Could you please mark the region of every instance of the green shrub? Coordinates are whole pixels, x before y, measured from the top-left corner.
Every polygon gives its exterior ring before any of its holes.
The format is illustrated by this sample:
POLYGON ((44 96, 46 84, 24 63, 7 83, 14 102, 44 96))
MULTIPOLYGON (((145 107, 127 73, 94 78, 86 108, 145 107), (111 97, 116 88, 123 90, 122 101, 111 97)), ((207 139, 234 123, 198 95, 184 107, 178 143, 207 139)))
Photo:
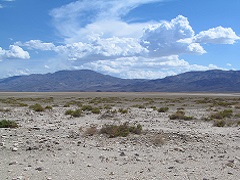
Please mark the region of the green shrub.
POLYGON ((80 109, 76 109, 78 110, 67 110, 65 113, 65 115, 71 115, 73 117, 80 117, 82 114, 82 110, 80 109))
POLYGON ((158 109, 156 108, 158 107, 154 106, 149 107, 152 108, 154 111, 158 109))
POLYGON ((82 105, 82 103, 78 101, 72 100, 70 101, 63 105, 65 106, 62 107, 70 107, 71 105, 75 105, 79 107, 83 106, 82 105))
POLYGON ((29 105, 25 103, 18 103, 19 104, 16 106, 20 107, 27 107, 29 105))
POLYGON ((120 112, 122 114, 127 114, 128 112, 128 110, 126 109, 121 108, 117 111, 120 112))
POLYGON ((158 112, 166 112, 170 109, 167 107, 162 107, 158 109, 158 112))
POLYGON ((141 134, 142 130, 142 125, 141 124, 137 124, 136 126, 131 125, 133 126, 129 126, 129 129, 130 133, 137 134, 141 134))
POLYGON ((226 125, 226 121, 224 120, 215 120, 213 124, 213 126, 220 127, 224 127, 226 125))
POLYGON ((94 114, 100 114, 101 113, 100 109, 96 107, 97 108, 94 108, 90 111, 94 114))
POLYGON ((41 112, 45 110, 44 109, 40 104, 36 103, 36 104, 30 106, 29 108, 32 109, 37 112, 41 112))
POLYGON ((238 126, 240 126, 240 119, 237 123, 238 126))
POLYGON ((71 114, 75 111, 71 110, 66 110, 65 113, 65 115, 73 115, 71 114))
POLYGON ((235 117, 240 118, 240 113, 239 113, 235 115, 235 117))
POLYGON ((84 105, 84 107, 83 105, 81 109, 84 111, 92 111, 93 109, 94 108, 90 105, 84 105))
POLYGON ((141 134, 142 130, 142 126, 139 124, 136 126, 129 126, 129 124, 128 123, 124 123, 120 125, 105 125, 100 129, 100 133, 103 134, 107 134, 110 138, 119 137, 125 137, 129 135, 130 133, 137 134, 141 134))
POLYGON ((137 104, 135 105, 131 106, 133 107, 141 109, 144 109, 146 107, 144 105, 137 104))
POLYGON ((0 128, 17 128, 18 126, 16 122, 15 121, 5 120, 1 120, 0 123, 0 128))
POLYGON ((233 115, 233 111, 229 109, 228 110, 224 110, 220 112, 215 113, 210 116, 211 119, 222 119, 231 117, 233 115))
POLYGON ((52 110, 53 109, 52 106, 46 106, 45 109, 48 110, 52 110))

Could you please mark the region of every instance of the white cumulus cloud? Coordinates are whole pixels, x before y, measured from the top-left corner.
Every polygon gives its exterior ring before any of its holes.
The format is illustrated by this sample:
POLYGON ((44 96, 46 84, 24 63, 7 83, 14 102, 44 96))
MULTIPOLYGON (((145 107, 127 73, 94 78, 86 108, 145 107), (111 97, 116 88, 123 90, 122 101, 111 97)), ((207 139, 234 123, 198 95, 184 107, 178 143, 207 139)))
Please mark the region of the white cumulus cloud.
POLYGON ((32 40, 28 41, 24 43, 20 42, 16 42, 15 45, 24 46, 29 48, 27 49, 36 49, 44 51, 49 51, 54 50, 55 46, 53 43, 49 43, 43 42, 40 40, 32 40))
POLYGON ((186 39, 191 38, 194 36, 194 32, 187 18, 181 15, 180 15, 175 18, 170 21, 171 22, 164 21, 160 23, 152 25, 145 29, 144 33, 141 39, 142 41, 142 45, 148 49, 149 51, 149 55, 155 57, 165 56, 170 55, 177 55, 187 53, 194 53, 201 54, 205 53, 205 51, 201 46, 200 44, 196 43, 192 44, 192 42, 182 42, 182 40, 186 39))
POLYGON ((205 43, 222 44, 234 44, 238 39, 239 41, 240 37, 236 35, 236 33, 230 28, 224 28, 220 26, 219 27, 208 29, 210 30, 200 32, 200 33, 195 36, 193 40, 198 43, 205 43))
POLYGON ((9 50, 5 50, 0 47, 0 58, 1 60, 6 59, 29 59, 30 57, 29 53, 26 51, 25 51, 20 47, 16 45, 10 45, 9 48, 9 50))

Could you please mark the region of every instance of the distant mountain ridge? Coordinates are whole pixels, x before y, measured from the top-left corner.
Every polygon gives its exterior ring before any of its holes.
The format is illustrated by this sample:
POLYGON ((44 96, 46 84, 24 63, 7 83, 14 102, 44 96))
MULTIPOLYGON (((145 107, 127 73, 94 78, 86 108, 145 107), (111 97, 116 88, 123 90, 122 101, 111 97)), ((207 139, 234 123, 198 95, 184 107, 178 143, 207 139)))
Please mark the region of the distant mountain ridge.
POLYGON ((23 76, 16 76, 3 79, 0 80, 0 91, 8 91, 31 92, 46 92, 89 91, 89 92, 102 91, 129 92, 240 92, 240 71, 228 71, 216 70, 204 71, 188 72, 174 76, 170 76, 162 79, 151 80, 123 79, 101 74, 90 70, 79 70, 69 71, 59 71, 55 73, 50 73, 42 75, 38 74, 23 76))

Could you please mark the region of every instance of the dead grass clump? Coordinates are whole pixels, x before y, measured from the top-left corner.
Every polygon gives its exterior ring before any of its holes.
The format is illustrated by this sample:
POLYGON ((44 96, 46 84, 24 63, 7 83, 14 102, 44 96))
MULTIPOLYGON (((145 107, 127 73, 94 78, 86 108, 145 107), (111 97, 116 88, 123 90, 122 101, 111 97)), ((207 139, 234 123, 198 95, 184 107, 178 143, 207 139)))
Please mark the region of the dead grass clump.
POLYGON ((191 120, 194 118, 191 116, 185 116, 185 112, 180 110, 177 111, 173 114, 168 117, 172 120, 180 119, 187 120, 191 120))
POLYGON ((0 112, 2 112, 7 113, 5 112, 10 112, 10 109, 0 108, 0 112))
POLYGON ((170 109, 167 107, 162 107, 158 109, 158 112, 166 112, 170 109))
POLYGON ((116 113, 117 115, 117 110, 116 109, 114 110, 108 110, 101 115, 100 119, 107 119, 115 117, 116 113))
POLYGON ((92 136, 96 134, 97 134, 97 126, 94 126, 87 128, 84 133, 85 136, 92 136))
POLYGON ((161 134, 159 134, 153 137, 152 138, 152 143, 156 146, 161 146, 166 143, 166 141, 163 135, 161 134))

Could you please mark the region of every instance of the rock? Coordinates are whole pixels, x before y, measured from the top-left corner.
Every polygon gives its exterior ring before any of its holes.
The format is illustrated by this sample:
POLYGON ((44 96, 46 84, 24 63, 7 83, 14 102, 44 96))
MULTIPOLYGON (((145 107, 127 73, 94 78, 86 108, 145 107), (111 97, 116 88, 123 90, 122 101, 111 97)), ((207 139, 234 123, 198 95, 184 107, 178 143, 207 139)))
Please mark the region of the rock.
POLYGON ((110 175, 114 175, 115 173, 114 172, 110 172, 109 176, 110 175))
POLYGON ((240 157, 236 156, 235 158, 239 161, 240 161, 240 157))
POLYGON ((184 161, 177 159, 174 161, 180 164, 183 164, 184 162, 184 161))
POLYGON ((122 152, 121 151, 120 156, 126 156, 124 152, 122 152))
POLYGON ((177 151, 181 152, 185 152, 185 150, 183 148, 179 147, 175 147, 174 150, 177 151))
POLYGON ((17 161, 12 161, 14 162, 10 162, 9 165, 16 165, 17 163, 17 161))
POLYGON ((43 168, 42 167, 38 167, 34 170, 41 171, 43 171, 43 168))
POLYGON ((17 147, 13 147, 12 150, 14 152, 18 151, 18 148, 17 147))

